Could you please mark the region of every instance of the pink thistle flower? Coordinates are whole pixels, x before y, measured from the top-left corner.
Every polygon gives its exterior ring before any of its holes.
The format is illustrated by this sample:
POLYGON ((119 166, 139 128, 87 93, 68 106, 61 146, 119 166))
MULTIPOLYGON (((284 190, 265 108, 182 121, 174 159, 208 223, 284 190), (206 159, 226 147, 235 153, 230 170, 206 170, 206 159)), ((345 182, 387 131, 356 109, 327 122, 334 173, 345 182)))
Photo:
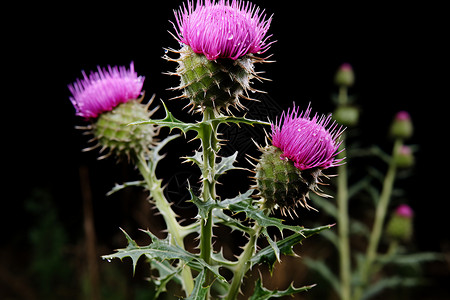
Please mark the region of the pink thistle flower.
POLYGON ((178 28, 174 25, 179 41, 191 47, 194 52, 204 54, 208 60, 214 60, 218 58, 229 58, 235 60, 249 53, 261 53, 266 51, 269 47, 271 43, 266 43, 269 36, 265 37, 271 22, 271 18, 266 19, 264 12, 251 3, 238 0, 229 1, 221 0, 217 3, 210 0, 198 0, 194 8, 193 1, 188 0, 187 5, 174 12, 178 28))
POLYGON ((338 139, 344 130, 341 125, 338 129, 338 125, 334 120, 330 125, 331 119, 331 114, 327 116, 323 115, 319 117, 316 113, 313 118, 310 117, 311 109, 309 105, 305 112, 299 112, 299 108, 294 106, 292 111, 283 112, 280 119, 277 119, 276 123, 272 125, 272 141, 273 145, 279 148, 283 153, 280 157, 281 160, 288 159, 293 161, 295 167, 302 171, 307 169, 316 168, 324 169, 340 165, 345 158, 337 159, 336 155, 340 153, 338 149, 342 142, 338 139))
POLYGON ((91 72, 89 76, 82 70, 83 79, 79 79, 68 87, 73 96, 70 99, 76 110, 76 115, 86 118, 96 118, 102 113, 110 111, 118 105, 138 98, 143 87, 144 77, 138 76, 134 69, 134 65, 132 61, 128 71, 125 66, 115 67, 108 66, 108 69, 97 67, 99 72, 91 72))

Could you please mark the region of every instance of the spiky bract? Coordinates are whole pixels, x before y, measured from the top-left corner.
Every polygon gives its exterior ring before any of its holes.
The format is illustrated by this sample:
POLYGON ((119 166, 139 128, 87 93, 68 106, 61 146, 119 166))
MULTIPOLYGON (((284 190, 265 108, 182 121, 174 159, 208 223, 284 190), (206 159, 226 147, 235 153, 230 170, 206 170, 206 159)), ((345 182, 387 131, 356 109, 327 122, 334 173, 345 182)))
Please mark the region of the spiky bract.
POLYGON ((155 142, 155 136, 158 132, 157 128, 153 125, 137 126, 127 126, 127 124, 137 121, 149 119, 153 112, 148 111, 148 105, 141 104, 139 100, 133 100, 119 105, 111 111, 103 113, 89 126, 89 132, 95 136, 93 140, 98 143, 94 146, 86 149, 89 150, 94 148, 101 147, 100 152, 109 151, 99 159, 113 155, 119 158, 127 157, 133 159, 142 154, 145 154, 155 142))
POLYGON ((247 91, 258 91, 250 86, 252 78, 263 79, 254 72, 254 63, 263 61, 251 55, 247 55, 236 60, 220 59, 213 61, 208 60, 204 55, 195 53, 189 46, 185 46, 178 52, 181 56, 177 59, 166 58, 169 60, 178 62, 177 72, 171 74, 180 76, 180 86, 172 89, 177 90, 183 90, 183 95, 174 98, 186 98, 190 99, 191 110, 196 109, 201 112, 206 107, 214 108, 217 112, 223 109, 228 110, 229 106, 244 108, 238 99, 243 98, 251 101, 247 91))
POLYGON ((318 185, 320 182, 320 176, 323 176, 320 168, 314 168, 302 171, 295 167, 292 161, 280 159, 283 154, 279 148, 272 146, 267 146, 261 149, 262 153, 260 160, 256 167, 256 187, 259 192, 258 196, 262 199, 262 209, 269 209, 280 208, 283 214, 289 213, 298 205, 309 209, 313 208, 307 202, 310 190, 321 195, 318 185))

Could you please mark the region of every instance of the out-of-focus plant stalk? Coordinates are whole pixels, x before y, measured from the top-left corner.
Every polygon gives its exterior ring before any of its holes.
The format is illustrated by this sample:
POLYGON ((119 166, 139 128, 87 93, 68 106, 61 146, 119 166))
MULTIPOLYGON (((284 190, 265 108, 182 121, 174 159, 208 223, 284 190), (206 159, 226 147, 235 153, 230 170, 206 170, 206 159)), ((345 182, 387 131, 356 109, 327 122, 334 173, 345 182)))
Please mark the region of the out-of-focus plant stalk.
MULTIPOLYGON (((351 267, 350 256, 349 233, 348 199, 348 184, 347 165, 343 164, 338 166, 337 189, 338 218, 337 218, 339 242, 340 282, 341 291, 340 296, 342 300, 348 300, 351 296, 351 267)), ((348 101, 348 91, 346 86, 339 86, 338 105, 341 106, 345 106, 348 101)), ((342 140, 341 149, 345 149, 339 154, 338 158, 342 158, 346 157, 345 142, 346 135, 344 131, 341 137, 342 140)))
POLYGON ((394 143, 392 154, 387 173, 384 179, 381 195, 377 205, 374 223, 371 233, 369 243, 366 252, 366 257, 363 265, 361 269, 360 284, 355 291, 353 299, 358 300, 362 297, 363 291, 369 280, 374 261, 376 260, 378 247, 382 232, 385 219, 391 196, 397 168, 395 157, 399 152, 399 150, 403 143, 403 139, 397 138, 394 143))
MULTIPOLYGON (((175 213, 171 208, 163 193, 163 189, 161 186, 161 180, 157 179, 155 174, 150 169, 144 157, 140 156, 137 160, 137 165, 140 172, 144 179, 154 201, 155 205, 165 221, 168 231, 171 236, 171 243, 180 247, 184 248, 184 236, 182 235, 184 231, 181 225, 177 222, 175 213)), ((184 266, 182 272, 183 287, 188 296, 191 293, 194 287, 194 281, 192 275, 191 270, 188 266, 184 266)))

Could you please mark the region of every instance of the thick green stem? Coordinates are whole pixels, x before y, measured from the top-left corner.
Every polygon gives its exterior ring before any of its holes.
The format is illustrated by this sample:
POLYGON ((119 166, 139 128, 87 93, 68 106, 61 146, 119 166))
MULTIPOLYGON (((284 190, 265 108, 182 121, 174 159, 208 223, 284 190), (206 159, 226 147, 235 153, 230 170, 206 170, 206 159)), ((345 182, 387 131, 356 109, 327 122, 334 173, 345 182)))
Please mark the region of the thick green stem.
MULTIPOLYGON (((338 167, 337 190, 337 198, 338 214, 337 221, 338 225, 339 247, 340 277, 340 298, 343 300, 349 300, 351 296, 351 259, 349 235, 348 190, 348 182, 347 165, 345 164, 338 167)), ((338 106, 345 106, 348 102, 348 91, 346 86, 340 86, 339 90, 338 101, 338 106)), ((341 149, 345 149, 346 145, 345 143, 346 135, 344 132, 341 137, 342 139, 341 149)), ((339 154, 339 158, 343 158, 346 157, 346 150, 344 150, 339 154)))
MULTIPOLYGON (((202 152, 203 163, 202 170, 202 179, 203 183, 202 188, 202 195, 203 201, 208 201, 211 199, 215 201, 216 197, 215 163, 218 149, 217 129, 216 125, 211 125, 211 127, 206 126, 200 136, 202 143, 202 152)), ((206 263, 211 264, 212 260, 211 258, 212 250, 212 230, 213 224, 212 211, 209 211, 207 217, 201 220, 200 251, 200 256, 206 263)), ((203 121, 207 121, 214 118, 214 113, 212 109, 206 108, 203 115, 203 121)), ((206 284, 209 285, 212 281, 212 275, 210 271, 207 271, 206 278, 206 284)))
POLYGON ((244 250, 239 257, 238 263, 236 266, 236 271, 233 278, 226 300, 233 300, 237 299, 237 296, 240 290, 240 287, 243 279, 250 267, 250 259, 254 256, 256 247, 256 243, 262 227, 255 223, 254 230, 251 234, 248 243, 245 245, 244 250))
MULTIPOLYGON (((143 157, 139 157, 138 162, 138 167, 145 181, 157 208, 166 223, 167 229, 171 236, 171 243, 183 248, 184 248, 184 243, 182 234, 183 230, 181 225, 176 221, 176 215, 171 208, 164 195, 160 180, 156 178, 156 174, 150 171, 150 169, 146 161, 143 157)), ((184 266, 182 271, 183 287, 188 296, 193 291, 194 283, 191 271, 188 266, 184 266)))
POLYGON ((366 251, 366 259, 362 267, 360 276, 361 282, 360 286, 356 290, 354 296, 354 300, 358 300, 361 298, 363 291, 369 280, 372 268, 377 255, 377 251, 383 228, 387 211, 391 196, 396 173, 396 167, 395 156, 397 155, 398 151, 402 145, 402 139, 397 139, 394 144, 390 163, 384 180, 381 195, 376 210, 374 223, 370 237, 369 244, 366 251))

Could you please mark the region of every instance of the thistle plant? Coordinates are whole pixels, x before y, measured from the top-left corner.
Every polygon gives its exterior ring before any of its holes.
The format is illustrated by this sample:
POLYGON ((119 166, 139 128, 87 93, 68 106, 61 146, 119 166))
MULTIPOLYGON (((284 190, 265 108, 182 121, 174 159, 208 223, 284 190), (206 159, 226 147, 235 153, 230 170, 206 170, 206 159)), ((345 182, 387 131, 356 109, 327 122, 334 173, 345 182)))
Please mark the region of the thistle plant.
MULTIPOLYGON (((324 235, 337 250, 339 270, 335 272, 324 258, 317 260, 307 259, 307 265, 318 272, 333 288, 336 295, 343 300, 354 299, 352 300, 369 299, 389 288, 410 287, 422 283, 421 278, 413 275, 401 276, 389 273, 386 269, 396 267, 399 271, 404 266, 419 268, 421 263, 440 258, 436 253, 415 253, 408 250, 408 243, 412 240, 413 228, 412 220, 413 212, 409 204, 403 203, 394 209, 392 202, 397 201, 399 192, 395 193, 394 184, 400 172, 414 166, 414 156, 412 147, 404 143, 413 136, 413 124, 410 114, 405 111, 398 112, 393 118, 387 135, 392 143, 391 154, 387 153, 378 146, 374 145, 367 149, 346 145, 348 141, 347 133, 351 133, 353 128, 357 127, 359 119, 359 110, 349 92, 349 88, 353 86, 355 78, 351 65, 343 64, 336 73, 335 82, 339 89, 335 99, 336 109, 333 115, 339 123, 348 126, 349 130, 341 134, 340 149, 336 159, 346 158, 347 163, 337 166, 338 176, 335 182, 336 196, 335 204, 317 197, 313 199, 317 207, 334 218, 337 224, 337 233, 328 230, 324 235), (349 204, 362 205, 367 197, 371 200, 367 211, 374 216, 370 223, 357 216, 350 215, 349 204), (361 159, 376 158, 387 165, 383 173, 373 164, 365 167, 366 174, 356 179, 352 175, 361 173, 361 159), (361 240, 366 242, 362 251, 353 247, 351 241, 356 236, 361 240), (353 164, 353 159, 359 159, 358 163, 353 164)), ((377 161, 376 166, 384 165, 377 161)))
MULTIPOLYGON (((252 101, 248 93, 258 91, 252 85, 252 79, 264 81, 254 64, 266 62, 269 56, 262 56, 269 49, 272 42, 268 33, 272 17, 250 2, 221 0, 217 2, 207 1, 188 2, 175 11, 174 37, 181 45, 180 49, 167 49, 165 59, 176 63, 175 70, 166 73, 180 77, 180 85, 171 89, 183 93, 173 98, 183 107, 183 99, 187 99, 190 110, 202 119, 192 123, 184 122, 174 116, 162 101, 165 117, 161 119, 151 119, 156 108, 149 112, 153 97, 146 105, 142 89, 144 77, 135 74, 133 62, 128 70, 124 67, 99 68, 88 76, 83 71, 83 78, 70 85, 71 99, 77 114, 90 124, 83 127, 92 137, 93 145, 86 150, 100 148, 101 158, 111 157, 122 158, 135 165, 142 176, 142 180, 114 186, 110 194, 129 186, 141 185, 149 192, 150 202, 163 217, 168 233, 166 238, 159 238, 150 230, 143 231, 153 241, 148 245, 139 245, 124 231, 128 245, 112 254, 103 256, 105 260, 131 258, 134 272, 139 258, 145 257, 155 274, 152 280, 156 287, 155 300, 166 291, 169 280, 179 284, 186 299, 237 298, 246 273, 259 265, 266 264, 272 269, 276 261, 281 261, 282 255, 294 255, 293 247, 307 238, 333 226, 327 225, 309 229, 299 225, 288 225, 272 213, 277 209, 299 221, 298 205, 308 209, 314 207, 307 202, 310 191, 323 197, 319 186, 327 177, 325 170, 342 164, 345 158, 338 158, 343 128, 328 116, 312 115, 310 106, 301 112, 299 106, 287 111, 274 123, 232 115, 230 109, 246 109, 242 101, 252 101), (177 216, 164 193, 163 180, 157 177, 156 170, 163 156, 161 152, 165 145, 181 135, 160 136, 160 129, 165 127, 171 131, 178 130, 185 136, 189 131, 195 134, 192 144, 199 142, 199 149, 182 158, 199 169, 201 186, 199 193, 189 187, 190 201, 197 206, 197 218, 186 223, 181 222, 182 216, 177 216), (230 123, 246 126, 271 126, 272 131, 269 135, 272 145, 258 146, 262 157, 255 159, 253 171, 236 166, 237 152, 230 156, 223 156, 221 148, 226 141, 219 139, 221 126, 230 123), (222 175, 233 170, 253 173, 254 184, 245 193, 236 193, 236 197, 223 199, 217 194, 216 186, 222 175), (230 258, 212 247, 216 238, 213 229, 218 225, 243 233, 247 240, 241 252, 230 258), (185 249, 185 238, 198 235, 198 251, 190 252, 185 249), (284 237, 278 240, 268 230, 272 226, 284 237), (267 240, 267 247, 258 247, 259 239, 267 240)), ((285 290, 267 290, 260 279, 255 283, 252 299, 266 299, 290 295, 311 289, 313 285, 298 287, 291 286, 285 290)))

